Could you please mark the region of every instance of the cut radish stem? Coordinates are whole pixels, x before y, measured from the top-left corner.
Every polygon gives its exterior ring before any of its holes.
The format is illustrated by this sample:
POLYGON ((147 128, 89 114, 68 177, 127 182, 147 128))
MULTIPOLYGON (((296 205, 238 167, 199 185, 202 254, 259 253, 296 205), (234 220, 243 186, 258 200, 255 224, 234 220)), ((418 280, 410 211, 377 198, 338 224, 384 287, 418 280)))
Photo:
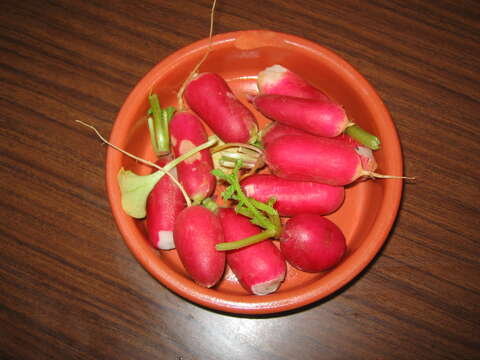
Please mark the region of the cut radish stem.
POLYGON ((243 178, 249 176, 265 165, 263 158, 263 151, 258 147, 250 144, 240 143, 228 143, 226 144, 220 144, 213 148, 211 150, 215 168, 222 169, 223 171, 230 172, 234 168, 238 161, 241 161, 242 169, 249 169, 250 171, 240 177, 243 178))
POLYGON ((156 155, 159 157, 166 155, 170 153, 170 149, 169 122, 175 112, 175 108, 171 106, 164 109, 161 109, 157 94, 152 94, 148 97, 150 104, 149 115, 147 119, 153 149, 156 155))
POLYGON ((341 141, 345 142, 345 143, 355 147, 360 146, 362 145, 357 141, 350 136, 344 133, 343 133, 336 137, 335 138, 335 139, 341 141))

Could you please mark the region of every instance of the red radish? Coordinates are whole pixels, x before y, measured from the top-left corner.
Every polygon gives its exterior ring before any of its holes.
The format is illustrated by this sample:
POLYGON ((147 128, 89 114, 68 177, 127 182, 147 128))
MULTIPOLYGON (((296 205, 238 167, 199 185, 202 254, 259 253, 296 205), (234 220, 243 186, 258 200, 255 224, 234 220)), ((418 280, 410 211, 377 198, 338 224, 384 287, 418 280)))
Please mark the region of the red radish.
MULTIPOLYGON (((305 135, 310 134, 304 131, 291 126, 285 125, 279 122, 273 121, 268 126, 261 130, 260 135, 262 145, 266 146, 275 139, 282 136, 287 135, 305 135)), ((343 133, 333 138, 343 141, 353 146, 361 146, 361 144, 350 136, 344 133, 343 133)))
POLYGON ((377 166, 371 150, 363 146, 354 147, 340 140, 309 135, 287 135, 276 139, 266 147, 264 153, 265 161, 274 175, 290 180, 303 181, 312 181, 337 186, 347 185, 364 176, 377 177, 383 177, 374 172, 377 166))
POLYGON ((225 142, 237 142, 246 143, 255 138, 258 130, 258 126, 255 118, 249 109, 238 100, 226 82, 220 75, 213 73, 202 73, 189 82, 185 90, 184 96, 189 106, 213 131, 219 138, 225 142))
POLYGON ((268 146, 268 143, 279 137, 286 135, 291 135, 295 134, 300 135, 308 134, 304 131, 275 121, 272 122, 266 127, 260 131, 261 140, 262 146, 268 146))
POLYGON ((340 186, 334 186, 312 182, 294 181, 283 179, 273 175, 265 174, 257 174, 248 177, 241 182, 242 188, 247 196, 262 202, 266 202, 273 196, 276 200, 274 207, 281 216, 292 216, 303 213, 315 213, 323 215, 333 212, 338 209, 343 202, 344 198, 344 188, 340 186))
MULTIPOLYGON (((285 125, 276 121, 272 121, 269 125, 260 131, 260 136, 263 146, 266 146, 275 139, 281 136, 288 135, 312 135, 305 131, 295 128, 291 126, 285 125)), ((334 139, 340 140, 344 142, 353 146, 363 146, 358 141, 344 133, 334 137, 334 139)))
MULTIPOLYGON (((216 182, 214 177, 211 173, 213 166, 212 157, 208 148, 199 152, 187 159, 177 165, 179 179, 191 199, 197 204, 207 197, 211 195, 214 190, 216 182)), ((183 154, 208 140, 207 134, 200 120, 194 114, 187 112, 177 112, 169 124, 171 140, 175 157, 179 157, 183 154)))
MULTIPOLYGON (((147 211, 146 224, 150 243, 156 248, 164 250, 169 250, 175 248, 173 236, 174 227, 176 216, 186 207, 185 199, 181 191, 177 185, 173 183, 169 176, 163 176, 156 185, 148 197, 147 202, 147 211)), ((157 165, 163 166, 171 159, 163 158, 156 162, 157 165)), ((174 168, 169 172, 176 177, 176 169, 174 168)))
MULTIPOLYGON (((244 288, 255 295, 265 295, 276 291, 285 277, 286 271, 286 263, 279 249, 275 246, 271 240, 264 240, 264 241, 239 249, 227 251, 226 259, 228 264, 244 288)), ((261 231, 258 227, 252 224, 248 218, 238 214, 232 208, 221 208, 218 213, 224 232, 224 238, 226 242, 231 242, 243 239, 260 233, 261 231)))
POLYGON ((258 74, 257 84, 259 89, 260 94, 275 94, 291 96, 310 99, 315 99, 323 101, 330 101, 329 97, 324 93, 318 89, 312 86, 301 78, 300 76, 280 65, 274 65, 267 68, 258 74))
POLYGON ((212 287, 220 280, 224 272, 225 266, 225 253, 216 250, 214 245, 223 242, 223 231, 219 219, 213 212, 202 206, 197 206, 186 207, 177 217, 174 229, 174 238, 177 251, 180 259, 187 272, 195 282, 205 287, 212 287))
POLYGON ((340 135, 351 123, 348 119, 344 110, 341 106, 335 103, 274 94, 268 95, 260 95, 255 97, 251 100, 255 107, 264 115, 283 124, 291 126, 318 136, 333 137, 340 135))
MULTIPOLYGON (((279 65, 274 65, 259 73, 257 82, 260 95, 278 95, 308 99, 322 103, 330 103, 332 107, 338 106, 338 110, 342 108, 322 92, 309 84, 298 75, 279 65)), ((299 126, 299 128, 317 135, 332 137, 331 135, 326 135, 318 126, 319 119, 315 119, 314 131, 307 129, 313 125, 304 123, 316 117, 314 114, 319 112, 309 106, 313 113, 309 111, 309 115, 298 115, 288 114, 297 106, 283 104, 279 111, 273 104, 273 109, 261 109, 267 105, 263 104, 259 109, 263 114, 264 110, 266 115, 276 120, 276 116, 287 116, 289 120, 288 124, 292 126, 299 126), (273 110, 269 116, 267 113, 273 110), (279 112, 287 111, 285 114, 279 112)), ((345 119, 333 117, 329 120, 334 128, 337 126, 343 127, 343 131, 360 142, 363 145, 371 149, 376 150, 380 148, 380 140, 357 125, 350 121, 345 117, 345 119)), ((326 115, 332 115, 332 111, 327 111, 326 115)), ((248 99, 252 101, 253 96, 248 99)))
POLYGON ((346 250, 346 243, 345 238, 341 230, 331 221, 317 214, 300 214, 288 220, 285 225, 280 241, 280 247, 283 254, 289 263, 297 269, 308 272, 320 272, 331 268, 338 264, 344 255, 346 250))

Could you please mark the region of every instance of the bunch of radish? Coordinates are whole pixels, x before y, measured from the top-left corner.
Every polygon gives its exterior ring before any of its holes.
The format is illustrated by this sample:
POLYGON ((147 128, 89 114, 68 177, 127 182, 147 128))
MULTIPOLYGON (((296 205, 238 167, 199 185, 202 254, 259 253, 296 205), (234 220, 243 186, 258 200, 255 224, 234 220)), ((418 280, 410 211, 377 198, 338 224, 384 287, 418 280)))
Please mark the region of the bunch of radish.
POLYGON ((320 272, 334 268, 346 254, 347 242, 340 228, 324 216, 335 212, 343 205, 345 194, 344 187, 360 179, 386 177, 375 172, 377 165, 372 150, 379 149, 380 141, 349 120, 343 107, 293 72, 279 65, 274 65, 258 73, 258 94, 246 96, 250 105, 272 121, 260 130, 254 113, 235 95, 224 78, 214 73, 196 73, 188 79, 179 100, 180 111, 170 108, 162 109, 156 96, 151 94, 148 122, 153 148, 158 158, 155 164, 146 161, 158 170, 143 177, 121 168, 118 177, 124 211, 135 218, 145 218, 149 242, 161 252, 175 249, 188 275, 200 286, 213 287, 221 281, 228 266, 241 284, 251 294, 266 295, 277 290, 285 278, 288 264, 301 271, 320 272), (215 193, 218 184, 222 184, 224 191, 215 193), (206 126, 214 133, 209 138, 206 126), (257 172, 266 165, 266 171, 257 172))

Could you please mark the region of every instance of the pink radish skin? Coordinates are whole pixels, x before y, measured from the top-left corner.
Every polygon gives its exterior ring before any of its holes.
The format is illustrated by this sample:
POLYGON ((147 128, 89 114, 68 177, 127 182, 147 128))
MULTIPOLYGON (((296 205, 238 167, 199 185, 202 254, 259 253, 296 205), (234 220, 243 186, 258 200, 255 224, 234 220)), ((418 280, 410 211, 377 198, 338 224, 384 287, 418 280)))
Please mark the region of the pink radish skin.
POLYGON ((338 227, 331 221, 317 214, 300 214, 288 220, 285 225, 280 241, 280 247, 283 254, 289 263, 296 268, 302 271, 311 272, 319 272, 327 270, 338 264, 344 255, 346 250, 346 243, 344 235, 338 227))
POLYGON ((340 140, 306 135, 286 135, 272 141, 265 149, 264 153, 265 161, 274 175, 290 180, 318 182, 335 186, 343 186, 351 183, 364 176, 368 176, 375 171, 377 166, 371 150, 362 146, 354 147, 340 140))
POLYGON ((180 259, 187 272, 197 284, 208 288, 214 286, 221 278, 224 272, 226 259, 225 253, 216 250, 215 245, 224 241, 223 232, 220 222, 217 216, 209 210, 201 206, 191 206, 183 210, 177 217, 174 229, 174 238, 177 252, 180 259))
MULTIPOLYGON (((173 236, 174 227, 176 216, 184 209, 186 205, 184 197, 177 185, 173 183, 169 176, 164 176, 154 187, 147 200, 147 210, 146 225, 150 243, 156 248, 164 250, 169 250, 175 248, 173 236)), ((165 158, 157 161, 156 165, 163 166, 171 159, 165 158)), ((176 169, 173 169, 170 173, 176 176, 176 169)))
POLYGON ((350 123, 343 108, 339 105, 334 103, 275 94, 260 95, 253 98, 252 102, 257 109, 264 115, 285 125, 291 126, 318 136, 333 137, 340 135, 350 123))
POLYGON ((309 133, 296 128, 282 124, 278 122, 274 121, 269 124, 266 128, 262 129, 261 134, 261 142, 263 146, 266 146, 275 139, 282 136, 287 135, 304 135, 309 133))
MULTIPOLYGON (((184 187, 189 197, 197 203, 209 196, 213 193, 216 183, 215 178, 211 173, 213 166, 212 158, 209 150, 205 149, 178 164, 177 168, 179 180, 184 187)), ((188 112, 177 112, 170 122, 169 126, 172 146, 176 158, 197 146, 207 141, 208 137, 203 125, 196 115, 188 112)))
POLYGON ((294 181, 283 179, 273 175, 263 174, 258 174, 247 177, 240 183, 246 195, 260 201, 265 202, 272 197, 276 197, 276 202, 274 206, 281 216, 292 216, 304 213, 314 213, 322 215, 332 213, 340 207, 344 199, 344 188, 340 186, 333 186, 312 182, 294 181))
POLYGON ((312 86, 301 78, 300 76, 280 65, 274 65, 267 68, 258 74, 257 86, 258 86, 260 94, 274 94, 298 97, 309 99, 314 99, 326 102, 330 102, 331 101, 327 95, 318 89, 312 86))
POLYGON ((256 136, 258 130, 258 126, 255 118, 249 109, 238 100, 226 82, 220 75, 213 73, 202 73, 189 82, 185 90, 184 96, 189 106, 213 131, 219 138, 225 142, 239 142, 246 143, 256 136))
MULTIPOLYGON (((285 277, 286 271, 286 263, 279 249, 275 246, 271 240, 264 240, 264 241, 239 249, 228 251, 226 256, 227 262, 241 284, 248 291, 256 295, 265 295, 276 291, 285 277)), ((259 228, 252 224, 248 218, 238 214, 232 208, 221 208, 218 213, 224 232, 224 238, 226 242, 232 242, 255 235, 261 232, 259 228)))
MULTIPOLYGON (((309 133, 299 129, 273 121, 266 127, 261 131, 261 141, 263 146, 266 146, 275 139, 282 136, 287 135, 308 135, 309 133)), ((333 138, 342 141, 353 146, 361 146, 361 144, 357 141, 348 135, 343 133, 333 138)))

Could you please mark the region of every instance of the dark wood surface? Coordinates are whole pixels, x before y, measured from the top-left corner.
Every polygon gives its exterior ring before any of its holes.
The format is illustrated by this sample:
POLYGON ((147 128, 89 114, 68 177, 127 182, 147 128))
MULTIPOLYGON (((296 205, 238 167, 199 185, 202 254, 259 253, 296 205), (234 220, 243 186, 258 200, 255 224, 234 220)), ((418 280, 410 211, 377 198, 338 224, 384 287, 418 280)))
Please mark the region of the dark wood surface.
POLYGON ((232 316, 210 311, 186 301, 164 288, 139 265, 123 242, 112 217, 106 195, 104 179, 105 147, 90 133, 73 122, 78 118, 94 124, 107 135, 123 101, 140 78, 166 55, 207 35, 211 2, 207 0, 144 1, 4 0, 0 1, 0 192, 0 359, 469 359, 480 358, 479 179, 479 80, 480 1, 324 0, 285 1, 231 0, 218 2, 214 32, 264 28, 299 35, 328 47, 350 62, 373 84, 391 112, 402 141, 406 173, 419 177, 416 184, 406 185, 400 214, 383 250, 358 279, 328 299, 300 311, 271 317, 232 316))

